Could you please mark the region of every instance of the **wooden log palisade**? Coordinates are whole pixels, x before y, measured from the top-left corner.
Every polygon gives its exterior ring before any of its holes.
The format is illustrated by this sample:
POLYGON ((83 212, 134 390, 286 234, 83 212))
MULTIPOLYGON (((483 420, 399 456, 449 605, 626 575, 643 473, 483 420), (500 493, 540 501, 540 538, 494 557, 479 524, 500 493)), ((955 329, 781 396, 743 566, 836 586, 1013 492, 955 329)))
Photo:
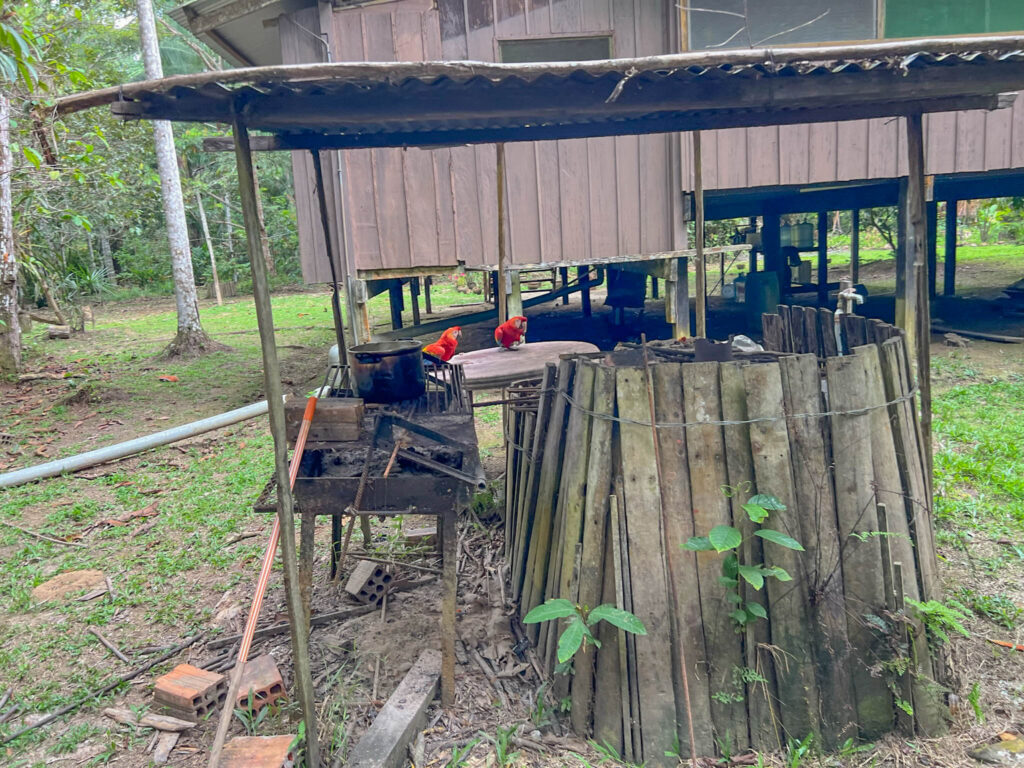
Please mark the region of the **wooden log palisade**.
POLYGON ((903 601, 939 598, 930 504, 913 382, 901 330, 857 317, 842 319, 844 355, 838 355, 832 312, 788 307, 764 318, 766 350, 723 362, 695 362, 693 350, 679 344, 648 344, 649 377, 637 349, 564 357, 537 379, 512 385, 506 410, 507 463, 506 544, 513 592, 522 614, 556 596, 590 607, 609 602, 637 614, 649 634, 636 637, 602 624, 597 631, 602 645, 576 654, 571 675, 556 669, 555 651, 561 627, 551 622, 526 627, 558 697, 569 697, 574 731, 608 743, 629 761, 655 766, 677 764, 665 751, 689 756, 689 711, 698 755, 708 756, 724 748, 775 748, 812 731, 827 746, 896 729, 930 736, 943 731, 948 670, 927 645, 924 629, 903 601), (761 591, 743 583, 742 597, 760 603, 768 616, 739 628, 719 577, 722 554, 682 550, 689 536, 705 536, 714 525, 734 525, 744 534, 740 562, 784 567, 793 581, 768 580, 761 591), (755 494, 772 495, 786 505, 758 527, 742 507, 755 494), (802 542, 804 552, 789 550, 752 535, 757 527, 772 528, 802 542), (681 659, 687 660, 689 703, 683 693, 681 659), (647 388, 652 388, 656 428, 651 430, 647 388))

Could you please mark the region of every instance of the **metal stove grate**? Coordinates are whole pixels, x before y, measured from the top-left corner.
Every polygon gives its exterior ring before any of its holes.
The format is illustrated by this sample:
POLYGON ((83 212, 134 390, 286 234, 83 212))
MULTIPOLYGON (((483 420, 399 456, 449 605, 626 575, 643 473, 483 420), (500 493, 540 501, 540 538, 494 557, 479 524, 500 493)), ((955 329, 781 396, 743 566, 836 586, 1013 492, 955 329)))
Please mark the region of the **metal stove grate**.
MULTIPOLYGON (((421 414, 472 414, 472 406, 462 367, 448 363, 435 363, 424 360, 426 390, 419 399, 388 403, 365 403, 367 410, 386 410, 408 417, 421 414)), ((330 365, 325 380, 330 386, 328 397, 355 397, 349 365, 330 365)))

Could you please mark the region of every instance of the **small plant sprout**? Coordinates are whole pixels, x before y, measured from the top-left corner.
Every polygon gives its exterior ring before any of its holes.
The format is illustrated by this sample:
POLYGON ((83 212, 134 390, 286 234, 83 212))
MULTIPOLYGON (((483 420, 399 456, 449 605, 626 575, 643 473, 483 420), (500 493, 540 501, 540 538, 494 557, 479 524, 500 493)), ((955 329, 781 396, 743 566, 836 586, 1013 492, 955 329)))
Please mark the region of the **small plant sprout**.
MULTIPOLYGON (((767 577, 775 578, 781 581, 793 580, 788 572, 777 566, 768 567, 761 563, 740 563, 739 550, 744 541, 742 533, 734 526, 720 525, 713 528, 706 537, 692 537, 682 545, 683 549, 694 551, 714 551, 720 554, 728 553, 722 562, 720 583, 729 589, 727 600, 736 606, 729 614, 740 628, 757 618, 768 618, 764 607, 757 602, 744 600, 739 590, 741 579, 757 590, 761 590, 767 577)), ((757 527, 764 523, 773 511, 783 511, 786 507, 775 497, 764 494, 757 494, 741 507, 757 527)), ((803 551, 804 547, 793 538, 777 530, 758 527, 753 534, 766 541, 791 550, 803 551)))
POLYGON ((646 635, 647 631, 642 622, 633 614, 609 604, 604 604, 588 610, 585 606, 576 605, 567 599, 553 598, 534 608, 522 620, 527 624, 560 619, 569 619, 568 624, 559 638, 557 652, 558 663, 563 664, 569 661, 582 646, 585 648, 587 644, 600 648, 600 643, 592 632, 592 627, 603 620, 624 631, 639 635, 646 635))

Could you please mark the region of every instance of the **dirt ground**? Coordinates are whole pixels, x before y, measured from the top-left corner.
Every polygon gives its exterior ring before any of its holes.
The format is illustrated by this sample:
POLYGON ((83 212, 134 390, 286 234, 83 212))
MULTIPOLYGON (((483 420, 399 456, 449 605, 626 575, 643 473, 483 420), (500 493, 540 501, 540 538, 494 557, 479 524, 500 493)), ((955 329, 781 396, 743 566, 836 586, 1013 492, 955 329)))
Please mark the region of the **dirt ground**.
MULTIPOLYGON (((504 452, 499 409, 489 407, 476 413, 481 449, 492 490, 459 525, 458 703, 450 713, 432 706, 416 766, 495 766, 496 742, 519 754, 506 764, 529 766, 595 765, 613 762, 567 731, 528 651, 519 646, 514 607, 507 593, 499 517, 504 452)), ((439 646, 439 584, 433 581, 390 595, 383 610, 316 628, 311 635, 311 654, 323 741, 332 740, 344 754, 366 729, 423 648, 439 646)), ((94 684, 144 661, 143 646, 169 646, 198 629, 204 638, 174 659, 202 666, 224 666, 225 652, 205 645, 216 637, 241 631, 270 523, 266 516, 245 512, 224 535, 223 562, 197 562, 189 568, 182 590, 193 593, 195 619, 169 618, 157 632, 150 623, 153 607, 110 607, 118 643, 132 655, 132 665, 120 664, 95 642, 38 671, 59 685, 85 668, 94 684)), ((954 660, 963 686, 950 735, 932 740, 888 736, 869 750, 841 757, 807 756, 802 763, 785 762, 786 755, 764 756, 763 765, 956 766, 968 764, 966 749, 1003 731, 1024 729, 1024 654, 1005 653, 987 642, 988 638, 1024 643, 1020 624, 1012 632, 972 618, 970 639, 954 639, 954 660), (965 699, 975 683, 985 694, 987 720, 978 721, 965 699)), ((22 505, 17 525, 34 531, 45 527, 57 510, 84 504, 102 510, 116 504, 126 490, 117 479, 147 472, 167 479, 138 503, 166 502, 202 469, 223 460, 223 444, 269 449, 266 429, 261 419, 120 462, 105 484, 103 467, 79 475, 97 480, 22 505)), ((134 393, 105 380, 102 367, 89 373, 96 386, 68 397, 60 417, 38 429, 36 455, 0 458, 12 467, 44 460, 79 445, 87 434, 111 442, 160 429, 173 413, 174 423, 223 410, 222 403, 170 390, 162 408, 131 409, 134 393)), ((102 706, 148 707, 154 678, 171 667, 164 663, 108 696, 43 730, 33 743, 6 751, 7 766, 115 764, 132 768, 150 765, 149 733, 114 724, 102 715, 102 706)), ((1015 562, 1005 555, 1021 542, 980 534, 976 537, 940 540, 943 577, 949 591, 1001 592, 1018 607, 1024 605, 1024 553, 1015 562)), ((594 322, 581 323, 578 300, 529 312, 531 341, 572 338, 609 348, 619 341, 667 336, 661 301, 650 301, 642 311, 630 310, 628 327, 616 327, 597 293, 594 322)), ((972 378, 1024 376, 1024 347, 976 341, 967 349, 949 349, 938 335, 933 340, 938 394, 964 382, 964 366, 969 366, 972 378)), ((11 603, 1 619, 0 649, 11 650, 22 637, 62 621, 59 609, 11 603)), ((314 616, 355 605, 338 584, 327 579, 329 530, 321 524, 317 540, 312 609, 314 616)), ((285 352, 284 377, 290 389, 300 394, 318 385, 323 369, 323 346, 311 342, 285 352)), ((5 426, 27 416, 42 401, 63 396, 65 384, 44 382, 2 386, 5 426)), ((436 569, 440 561, 429 552, 404 550, 400 529, 377 522, 372 554, 436 569)), ((151 541, 128 533, 109 554, 123 584, 141 562, 163 556, 151 541)), ((217 723, 210 719, 182 736, 169 764, 202 767, 217 723)), ((294 691, 287 634, 256 641, 251 656, 269 652, 281 667, 287 689, 294 691)), ((299 707, 289 701, 257 725, 258 734, 295 733, 299 707)), ((58 572, 57 564, 20 542, 0 546, 1 558, 31 558, 39 581, 58 572)), ((287 618, 279 567, 272 578, 261 626, 287 618)), ((711 327, 731 332, 742 330, 739 315, 713 297, 711 327)), ((961 303, 955 316, 957 327, 991 327, 992 315, 961 303)), ((493 323, 466 327, 462 350, 491 346, 493 323)), ((244 452, 238 465, 227 465, 195 483, 224 484, 250 460, 244 452)), ((130 321, 165 308, 141 304, 106 308, 130 321)), ((393 576, 398 583, 424 580, 425 571, 397 566, 393 576)), ((259 378, 249 375, 246 391, 237 393, 238 405, 260 396, 259 378)), ((201 528, 178 532, 182 549, 205 534, 201 528)), ((1024 322, 1004 320, 1001 333, 1022 333, 1024 322)), ((25 723, 39 709, 16 712, 11 722, 25 723)), ((256 486, 239 503, 244 509, 259 490, 256 486)), ((136 529, 148 524, 144 518, 127 523, 136 529)), ((243 733, 241 718, 234 720, 234 734, 243 733)), ((39 369, 61 362, 38 359, 39 369)), ((254 475, 267 477, 265 463, 254 475)))

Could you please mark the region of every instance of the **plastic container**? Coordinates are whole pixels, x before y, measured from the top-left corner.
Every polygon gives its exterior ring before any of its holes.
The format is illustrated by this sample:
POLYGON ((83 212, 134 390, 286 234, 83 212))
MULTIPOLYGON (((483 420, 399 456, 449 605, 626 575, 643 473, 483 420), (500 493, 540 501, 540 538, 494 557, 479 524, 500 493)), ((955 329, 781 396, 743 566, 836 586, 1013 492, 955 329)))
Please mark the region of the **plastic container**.
POLYGON ((740 273, 733 281, 733 297, 737 303, 745 303, 746 291, 747 275, 743 272, 741 267, 740 273))

